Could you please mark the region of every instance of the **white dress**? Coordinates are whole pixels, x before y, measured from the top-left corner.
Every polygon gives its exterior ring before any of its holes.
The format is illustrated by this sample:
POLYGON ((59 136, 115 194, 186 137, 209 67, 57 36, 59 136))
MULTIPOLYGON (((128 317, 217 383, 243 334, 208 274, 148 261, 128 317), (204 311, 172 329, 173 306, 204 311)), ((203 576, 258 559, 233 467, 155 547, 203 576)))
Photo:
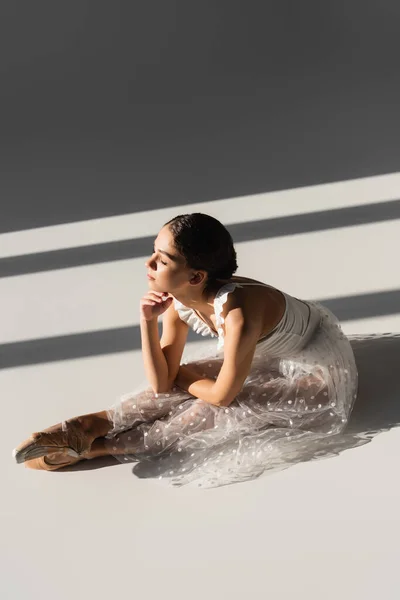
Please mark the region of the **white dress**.
MULTIPOLYGON (((336 318, 330 311, 318 303, 301 301, 285 293, 286 310, 280 322, 270 334, 258 342, 249 373, 240 392, 228 407, 217 407, 193 396, 177 387, 166 393, 155 394, 149 387, 125 395, 109 410, 109 418, 115 423, 106 440, 108 451, 122 462, 136 462, 134 473, 140 477, 155 477, 175 486, 190 484, 205 487, 212 487, 251 479, 269 471, 285 468, 307 456, 309 449, 342 432, 348 421, 357 394, 358 376, 353 351, 336 318)), ((241 282, 224 285, 217 293, 214 304, 218 338, 214 351, 186 362, 190 368, 198 370, 201 375, 216 379, 223 360, 222 308, 228 296, 237 286, 266 284, 241 282)), ((216 337, 207 324, 202 321, 194 311, 175 300, 175 307, 182 319, 200 335, 216 337)))

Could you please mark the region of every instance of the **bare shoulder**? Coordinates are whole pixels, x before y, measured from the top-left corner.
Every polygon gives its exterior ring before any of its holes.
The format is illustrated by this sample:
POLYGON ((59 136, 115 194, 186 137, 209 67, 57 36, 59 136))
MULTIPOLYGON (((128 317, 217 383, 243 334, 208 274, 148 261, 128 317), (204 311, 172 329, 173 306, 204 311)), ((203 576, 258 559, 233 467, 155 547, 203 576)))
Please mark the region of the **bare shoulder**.
POLYGON ((251 279, 250 278, 232 278, 232 283, 252 283, 260 285, 246 285, 242 287, 236 287, 232 292, 228 294, 226 302, 223 306, 222 315, 227 326, 241 325, 251 330, 259 330, 260 336, 268 334, 279 322, 282 318, 285 310, 286 302, 284 295, 280 291, 261 282, 251 279))

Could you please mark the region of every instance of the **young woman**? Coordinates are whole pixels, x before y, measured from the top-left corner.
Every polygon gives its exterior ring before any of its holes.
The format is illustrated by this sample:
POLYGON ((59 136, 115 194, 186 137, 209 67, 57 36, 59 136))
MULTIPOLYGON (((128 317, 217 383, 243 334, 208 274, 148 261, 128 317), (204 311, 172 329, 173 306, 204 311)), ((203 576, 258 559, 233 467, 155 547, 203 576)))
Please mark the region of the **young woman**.
POLYGON ((150 386, 122 397, 111 409, 74 418, 33 435, 13 452, 17 462, 38 469, 55 470, 82 460, 111 454, 123 462, 134 461, 145 466, 145 472, 168 478, 174 486, 196 481, 200 485, 212 486, 255 477, 267 469, 285 466, 297 452, 318 440, 341 432, 348 421, 357 392, 357 370, 351 346, 334 315, 321 305, 297 299, 262 282, 234 275, 237 269, 236 254, 230 234, 219 221, 205 214, 196 213, 177 216, 162 227, 155 240, 153 253, 146 263, 149 288, 140 304, 140 323, 145 371, 150 386), (182 365, 182 358, 189 328, 204 336, 214 336, 218 340, 214 353, 182 365), (162 338, 158 332, 158 319, 163 314, 162 338))

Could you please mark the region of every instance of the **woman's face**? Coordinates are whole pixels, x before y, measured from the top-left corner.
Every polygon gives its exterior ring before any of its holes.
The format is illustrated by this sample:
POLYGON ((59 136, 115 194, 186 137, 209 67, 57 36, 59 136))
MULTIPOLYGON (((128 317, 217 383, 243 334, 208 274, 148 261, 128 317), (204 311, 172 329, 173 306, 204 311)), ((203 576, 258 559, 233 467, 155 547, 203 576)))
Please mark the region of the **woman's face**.
POLYGON ((174 291, 181 289, 190 279, 192 270, 187 267, 185 259, 177 250, 174 245, 173 236, 167 225, 161 229, 156 238, 154 243, 153 254, 145 263, 147 270, 149 288, 154 291, 174 293, 174 291))

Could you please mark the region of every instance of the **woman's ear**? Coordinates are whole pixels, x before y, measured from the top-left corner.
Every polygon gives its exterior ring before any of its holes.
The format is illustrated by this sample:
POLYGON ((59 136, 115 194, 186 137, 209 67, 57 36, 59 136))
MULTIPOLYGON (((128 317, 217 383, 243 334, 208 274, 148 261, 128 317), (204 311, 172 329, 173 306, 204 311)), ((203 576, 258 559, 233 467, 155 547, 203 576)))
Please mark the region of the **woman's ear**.
POLYGON ((205 278, 205 274, 201 272, 197 272, 192 277, 191 276, 190 283, 195 284, 195 285, 203 282, 205 278))

